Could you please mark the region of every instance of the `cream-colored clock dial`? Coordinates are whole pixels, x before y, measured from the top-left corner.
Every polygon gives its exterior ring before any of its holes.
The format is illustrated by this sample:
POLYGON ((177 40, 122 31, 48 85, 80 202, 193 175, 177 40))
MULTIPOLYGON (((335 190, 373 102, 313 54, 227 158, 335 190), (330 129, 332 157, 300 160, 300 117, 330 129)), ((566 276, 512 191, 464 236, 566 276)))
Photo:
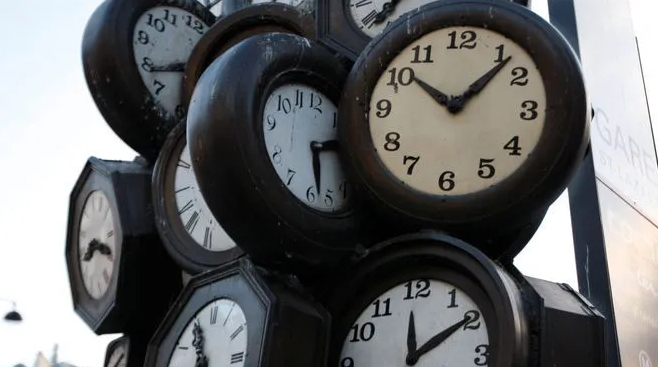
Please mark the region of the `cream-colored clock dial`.
POLYGON ((411 188, 434 195, 462 195, 481 191, 498 183, 513 174, 532 153, 539 140, 545 121, 546 94, 541 74, 531 56, 513 41, 491 30, 473 27, 450 27, 431 32, 407 46, 389 65, 376 84, 370 102, 369 122, 372 141, 382 162, 393 175, 411 188))
POLYGON ((389 24, 404 14, 421 6, 438 0, 350 0, 349 5, 350 15, 355 25, 366 35, 373 38, 383 31, 389 24))
POLYGON ((89 295, 95 299, 101 298, 107 291, 112 277, 116 252, 117 233, 115 233, 115 224, 114 219, 108 198, 101 190, 91 192, 87 198, 83 207, 78 238, 79 261, 83 284, 89 295))

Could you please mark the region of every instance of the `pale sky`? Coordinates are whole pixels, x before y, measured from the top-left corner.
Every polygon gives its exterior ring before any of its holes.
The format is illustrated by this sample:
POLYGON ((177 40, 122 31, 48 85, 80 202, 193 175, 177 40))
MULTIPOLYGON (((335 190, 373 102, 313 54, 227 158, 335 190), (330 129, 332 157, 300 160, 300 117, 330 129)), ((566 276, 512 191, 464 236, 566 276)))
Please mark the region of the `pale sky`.
MULTIPOLYGON (((83 30, 91 14, 102 1, 96 0, 43 1, 29 0, 16 1, 2 0, 0 4, 0 34, 4 34, 0 46, 3 51, 0 60, 2 80, 0 84, 0 166, 2 170, 0 189, 3 201, 0 209, 0 298, 15 300, 24 320, 20 325, 0 321, 0 367, 10 367, 19 362, 31 367, 37 351, 42 350, 49 358, 54 343, 59 343, 60 359, 82 367, 102 367, 106 344, 118 335, 97 337, 73 311, 64 257, 64 252, 69 193, 87 158, 91 155, 106 159, 131 160, 136 154, 118 139, 105 123, 90 96, 84 79, 80 49, 83 30)), ((538 233, 517 259, 516 265, 527 275, 570 284, 577 289, 568 203, 564 194, 551 208, 538 233)), ((658 102, 655 90, 658 86, 658 44, 649 42, 649 34, 658 34, 658 27, 652 23, 657 10, 653 0, 631 0, 635 28, 640 44, 650 103, 655 116, 658 112, 658 102)), ((533 0, 533 10, 547 18, 546 0, 533 0)), ((0 315, 10 311, 11 304, 0 302, 0 315)))

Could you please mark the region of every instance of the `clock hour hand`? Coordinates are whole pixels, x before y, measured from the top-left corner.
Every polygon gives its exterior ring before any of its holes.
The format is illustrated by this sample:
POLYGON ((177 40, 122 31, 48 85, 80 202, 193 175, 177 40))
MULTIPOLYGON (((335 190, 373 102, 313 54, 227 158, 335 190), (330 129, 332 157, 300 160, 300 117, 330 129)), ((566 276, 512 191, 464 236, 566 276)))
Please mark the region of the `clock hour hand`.
POLYGON ((433 337, 424 344, 416 351, 407 357, 407 364, 411 366, 415 364, 421 356, 432 350, 438 346, 455 332, 459 329, 465 324, 471 320, 469 316, 465 315, 463 319, 442 331, 433 337))
POLYGON ((421 88, 439 104, 446 107, 450 108, 449 103, 451 99, 447 95, 418 78, 418 77, 414 76, 413 79, 421 88))
POLYGON ((411 311, 409 316, 409 320, 407 340, 407 345, 408 353, 407 351, 406 361, 407 365, 411 366, 415 364, 415 360, 410 360, 410 358, 416 351, 417 346, 415 328, 415 324, 413 311, 411 311))
POLYGON ((314 178, 316 186, 317 191, 317 195, 320 195, 321 173, 320 153, 322 149, 323 143, 316 141, 311 141, 310 147, 312 154, 312 162, 314 178))
POLYGON ((178 63, 173 63, 165 65, 152 66, 150 69, 151 72, 184 72, 185 70, 186 63, 184 62, 176 62, 178 63))
POLYGON ((99 250, 100 241, 96 239, 92 239, 89 243, 85 252, 83 256, 83 261, 87 262, 91 260, 93 257, 95 251, 99 250))
POLYGON ((466 103, 469 99, 483 90, 489 83, 502 69, 511 59, 511 56, 509 56, 501 62, 500 62, 486 73, 470 85, 469 86, 466 92, 459 96, 453 97, 450 101, 456 103, 458 110, 457 112, 461 111, 464 107, 466 103))
POLYGON ((387 20, 390 14, 394 12, 397 5, 401 0, 390 0, 390 1, 383 4, 382 9, 381 11, 376 14, 374 19, 372 23, 375 24, 380 24, 387 20))
POLYGON ((205 355, 203 350, 204 346, 204 338, 203 331, 199 322, 196 318, 193 328, 193 339, 192 344, 196 352, 196 356, 195 367, 208 367, 208 359, 205 355))

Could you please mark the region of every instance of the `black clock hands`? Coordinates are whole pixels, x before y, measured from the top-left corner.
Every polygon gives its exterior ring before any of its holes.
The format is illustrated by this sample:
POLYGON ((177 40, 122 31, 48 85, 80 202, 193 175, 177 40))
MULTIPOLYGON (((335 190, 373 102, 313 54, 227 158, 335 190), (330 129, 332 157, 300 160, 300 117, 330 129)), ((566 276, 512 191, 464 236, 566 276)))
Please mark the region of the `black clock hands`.
POLYGON ((452 99, 446 94, 431 86, 414 75, 413 80, 415 82, 430 96, 440 105, 450 108, 449 104, 452 99))
POLYGON ((111 248, 107 244, 103 243, 97 239, 92 239, 87 247, 85 254, 83 256, 83 261, 87 262, 92 259, 95 252, 97 251, 103 255, 111 256, 111 248))
POLYGON ((455 332, 472 319, 466 314, 463 319, 442 331, 430 339, 417 350, 408 354, 406 359, 406 363, 408 366, 412 366, 416 364, 421 356, 432 350, 438 346, 443 342, 455 332))
POLYGON ((315 182, 317 190, 317 194, 320 195, 321 187, 321 172, 320 153, 323 151, 337 151, 338 147, 338 140, 330 140, 325 142, 311 141, 310 147, 312 154, 312 161, 314 177, 315 182))
POLYGON ((416 351, 417 346, 415 330, 415 324, 413 311, 411 311, 409 316, 409 320, 407 340, 407 346, 408 350, 406 358, 406 362, 408 366, 414 365, 416 361, 409 359, 416 351))
POLYGON ((383 4, 382 9, 381 11, 376 14, 372 24, 380 24, 384 22, 389 16, 391 14, 394 12, 396 7, 401 0, 391 0, 388 2, 383 4))
POLYGON ((204 343, 204 338, 203 331, 197 318, 194 323, 193 330, 193 339, 192 344, 194 347, 196 352, 196 356, 195 367, 208 367, 208 359, 205 355, 203 351, 204 343))
POLYGON ((475 95, 482 91, 488 84, 512 58, 509 56, 501 62, 500 62, 486 73, 479 78, 469 86, 467 90, 459 96, 454 97, 450 100, 455 100, 456 104, 457 112, 461 111, 464 107, 467 101, 475 95))
POLYGON ((173 63, 165 65, 152 66, 150 69, 151 72, 184 72, 185 70, 186 63, 184 62, 175 62, 177 63, 173 63))

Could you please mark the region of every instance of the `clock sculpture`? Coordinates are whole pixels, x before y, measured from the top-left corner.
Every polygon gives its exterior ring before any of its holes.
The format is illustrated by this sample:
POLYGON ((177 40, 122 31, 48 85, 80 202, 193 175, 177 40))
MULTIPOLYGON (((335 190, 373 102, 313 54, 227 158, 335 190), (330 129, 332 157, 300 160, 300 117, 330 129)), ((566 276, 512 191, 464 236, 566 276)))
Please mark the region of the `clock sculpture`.
POLYGON ((340 104, 338 131, 346 169, 362 197, 370 202, 374 209, 392 222, 410 228, 443 228, 477 243, 479 236, 502 231, 545 209, 564 190, 583 158, 589 139, 590 109, 578 60, 567 42, 553 27, 531 11, 511 2, 492 0, 445 0, 431 3, 405 14, 374 39, 359 57, 347 80, 340 104))
POLYGON ((95 11, 88 23, 83 37, 82 52, 83 66, 88 86, 96 104, 108 124, 123 141, 150 161, 154 161, 171 128, 186 117, 186 109, 182 101, 181 88, 186 62, 195 44, 215 20, 215 16, 195 0, 106 0, 95 11))
POLYGON ((150 184, 151 171, 141 161, 131 162, 102 160, 92 157, 87 162, 71 193, 66 245, 66 260, 75 311, 96 334, 104 334, 130 331, 136 327, 144 331, 155 327, 168 308, 170 302, 180 288, 180 274, 160 245, 151 215, 150 184), (157 282, 160 286, 154 287, 157 282))
POLYGON ((162 367, 195 366, 218 367, 226 366, 247 367, 289 366, 295 367, 321 366, 325 364, 329 317, 322 306, 308 299, 308 295, 291 283, 257 268, 245 257, 223 266, 196 276, 187 285, 161 324, 150 342, 144 367, 162 367))
POLYGON ((211 63, 228 49, 241 41, 254 35, 274 32, 295 34, 311 39, 315 39, 315 31, 312 21, 307 14, 296 8, 279 3, 268 2, 236 11, 225 12, 226 16, 210 28, 197 44, 191 54, 185 71, 184 88, 184 100, 188 105, 198 80, 211 63))
POLYGON ((353 252, 358 244, 383 233, 384 229, 370 230, 364 216, 353 203, 351 185, 343 173, 338 154, 340 149, 337 139, 337 103, 346 73, 340 63, 325 48, 310 40, 289 33, 273 33, 253 36, 235 45, 212 63, 201 77, 192 96, 187 123, 187 136, 193 168, 197 176, 202 194, 212 212, 227 232, 258 264, 272 266, 288 271, 317 271, 323 267, 335 265, 353 252), (226 85, 232 86, 230 94, 223 89, 226 85), (245 60, 249 60, 249 68, 244 67, 245 60))
MULTIPOLYGON (((353 61, 357 59, 363 50, 370 41, 385 30, 396 20, 408 12, 426 4, 444 1, 441 0, 317 0, 317 18, 316 18, 319 41, 336 51, 341 55, 353 61)), ((518 3, 529 7, 527 0, 511 0, 518 3)))

